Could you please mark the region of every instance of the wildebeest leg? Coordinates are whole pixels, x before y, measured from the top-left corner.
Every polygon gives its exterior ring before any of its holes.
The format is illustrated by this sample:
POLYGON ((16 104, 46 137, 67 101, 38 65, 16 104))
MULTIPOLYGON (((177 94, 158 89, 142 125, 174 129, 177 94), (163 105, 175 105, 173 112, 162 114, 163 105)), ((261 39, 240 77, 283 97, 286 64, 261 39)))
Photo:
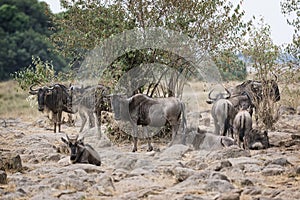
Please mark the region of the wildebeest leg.
POLYGON ((89 122, 89 126, 90 128, 95 127, 95 119, 92 111, 88 111, 87 114, 88 112, 89 122))
POLYGON ((169 142, 169 146, 172 146, 174 142, 179 128, 179 124, 171 124, 172 130, 172 139, 170 143, 169 142))
POLYGON ((132 152, 136 152, 137 150, 137 139, 138 141, 137 134, 138 128, 136 124, 132 124, 133 130, 133 148, 132 152))
POLYGON ((58 132, 61 132, 61 123, 62 115, 62 111, 60 111, 57 113, 58 125, 58 132))
POLYGON ((96 112, 95 115, 97 115, 94 117, 92 118, 95 119, 95 117, 96 117, 96 126, 99 139, 101 139, 102 136, 101 131, 101 113, 100 111, 100 115, 99 117, 99 113, 96 112))
POLYGON ((220 127, 218 123, 217 119, 214 119, 215 130, 215 134, 218 135, 220 134, 220 127))
POLYGON ((85 113, 80 110, 79 109, 79 114, 82 121, 81 127, 79 132, 83 132, 82 131, 85 125, 87 120, 85 114, 85 113))
POLYGON ((143 126, 144 133, 146 133, 148 145, 148 147, 147 151, 149 151, 149 152, 153 150, 153 146, 151 144, 151 138, 149 134, 148 130, 146 126, 143 126))
POLYGON ((56 133, 57 117, 57 113, 53 113, 53 117, 54 127, 54 133, 56 133))

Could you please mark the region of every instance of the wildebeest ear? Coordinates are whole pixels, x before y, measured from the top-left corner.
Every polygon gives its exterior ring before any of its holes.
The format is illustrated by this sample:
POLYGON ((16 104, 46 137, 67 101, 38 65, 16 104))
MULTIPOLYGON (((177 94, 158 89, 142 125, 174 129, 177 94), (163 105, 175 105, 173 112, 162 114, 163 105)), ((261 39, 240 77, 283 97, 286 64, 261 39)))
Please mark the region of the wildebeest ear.
POLYGON ((265 129, 264 134, 266 136, 268 136, 268 133, 265 129))
POLYGON ((198 126, 197 131, 199 134, 205 134, 207 132, 205 130, 201 130, 198 126))
POLYGON ((68 142, 65 138, 61 137, 62 142, 65 142, 63 143, 68 144, 68 142))
POLYGON ((80 144, 84 144, 84 137, 80 137, 82 138, 78 138, 77 142, 80 144))

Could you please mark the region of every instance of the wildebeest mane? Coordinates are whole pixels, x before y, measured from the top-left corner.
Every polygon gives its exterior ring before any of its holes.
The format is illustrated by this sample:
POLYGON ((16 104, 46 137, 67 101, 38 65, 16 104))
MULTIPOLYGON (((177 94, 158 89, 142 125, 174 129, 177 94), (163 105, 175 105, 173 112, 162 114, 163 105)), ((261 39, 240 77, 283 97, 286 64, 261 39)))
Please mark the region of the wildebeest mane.
POLYGON ((129 101, 129 110, 134 112, 131 113, 136 113, 137 115, 137 125, 148 125, 150 122, 149 113, 150 107, 156 104, 158 104, 157 100, 152 99, 146 96, 147 95, 139 94, 141 95, 136 95, 134 99, 131 99, 130 103, 129 101))

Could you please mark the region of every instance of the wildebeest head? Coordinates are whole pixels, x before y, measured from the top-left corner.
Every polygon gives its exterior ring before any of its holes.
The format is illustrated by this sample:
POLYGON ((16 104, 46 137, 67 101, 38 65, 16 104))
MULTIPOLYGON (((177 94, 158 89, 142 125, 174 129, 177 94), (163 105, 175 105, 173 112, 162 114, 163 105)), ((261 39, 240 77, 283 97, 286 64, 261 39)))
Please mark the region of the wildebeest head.
POLYGON ((260 81, 248 80, 239 85, 236 86, 233 90, 233 94, 236 95, 242 94, 246 92, 250 96, 251 100, 251 101, 255 101, 255 100, 259 102, 263 100, 262 99, 266 97, 270 97, 272 100, 276 102, 280 100, 280 94, 277 82, 277 78, 274 80, 268 80, 260 81))
POLYGON ((52 91, 55 88, 53 87, 46 87, 48 86, 41 87, 37 89, 33 89, 33 85, 34 86, 33 84, 30 88, 30 92, 29 93, 33 95, 37 95, 38 103, 38 110, 40 111, 44 111, 45 103, 45 99, 46 95, 49 95, 52 91))
POLYGON ((257 129, 253 129, 248 133, 250 134, 245 135, 244 140, 245 140, 245 144, 246 148, 251 149, 252 149, 256 150, 269 148, 270 146, 269 140, 268 133, 267 131, 262 131, 257 129))
POLYGON ((276 102, 280 100, 280 94, 278 85, 276 81, 277 80, 272 80, 268 82, 269 84, 270 89, 269 93, 270 97, 273 97, 271 98, 275 101, 273 102, 276 102))
POLYGON ((67 144, 71 151, 70 159, 72 163, 75 163, 77 159, 80 155, 81 152, 80 151, 84 145, 83 140, 84 140, 83 136, 82 138, 79 138, 77 134, 75 137, 71 137, 71 139, 67 134, 65 139, 63 136, 61 139, 65 144, 67 144))
POLYGON ((212 91, 213 93, 214 89, 209 92, 208 96, 209 100, 205 101, 209 104, 211 104, 216 101, 220 99, 229 99, 231 96, 231 92, 227 89, 225 88, 226 93, 217 93, 215 97, 212 96, 212 91))

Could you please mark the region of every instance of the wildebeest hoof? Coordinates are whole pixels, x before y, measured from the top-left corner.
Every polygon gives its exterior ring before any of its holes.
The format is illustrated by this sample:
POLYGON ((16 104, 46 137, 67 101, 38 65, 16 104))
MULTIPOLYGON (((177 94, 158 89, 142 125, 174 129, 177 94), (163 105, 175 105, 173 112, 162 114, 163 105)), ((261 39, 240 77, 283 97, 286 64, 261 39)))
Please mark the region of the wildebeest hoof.
POLYGON ((149 147, 148 147, 147 151, 149 152, 153 151, 153 147, 151 146, 149 147))
POLYGON ((136 152, 137 150, 137 148, 133 148, 132 152, 136 152))

